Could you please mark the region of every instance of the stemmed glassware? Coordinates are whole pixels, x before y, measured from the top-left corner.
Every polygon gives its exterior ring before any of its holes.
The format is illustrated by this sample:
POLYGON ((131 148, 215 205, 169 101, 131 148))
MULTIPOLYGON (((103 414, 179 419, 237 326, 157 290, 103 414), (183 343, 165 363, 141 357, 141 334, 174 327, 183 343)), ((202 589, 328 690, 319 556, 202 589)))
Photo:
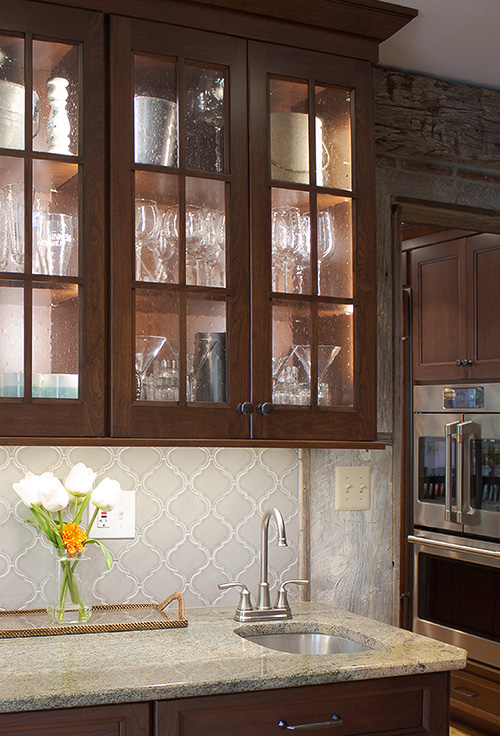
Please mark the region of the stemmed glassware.
MULTIPOLYGON (((341 349, 341 346, 322 345, 318 345, 318 404, 324 405, 328 404, 328 385, 324 380, 328 370, 341 349)), ((308 345, 299 345, 294 348, 295 354, 298 358, 306 373, 310 386, 311 374, 311 347, 308 345)))
POLYGON ((318 252, 318 287, 320 286, 321 270, 325 260, 332 252, 335 246, 334 233, 334 213, 332 207, 328 207, 318 212, 317 236, 318 252))
MULTIPOLYGON (((311 249, 311 224, 309 212, 301 212, 299 208, 291 206, 273 207, 272 214, 272 277, 273 291, 304 293, 310 289, 311 267, 310 259, 311 249)), ((324 260, 333 252, 335 246, 334 233, 334 213, 332 207, 328 207, 318 212, 317 233, 318 280, 318 285, 324 260)))
POLYGON ((187 279, 189 283, 206 286, 222 286, 224 281, 224 274, 222 257, 225 252, 225 216, 222 212, 211 210, 204 206, 188 205, 186 209, 186 252, 188 271, 187 279))
POLYGON ((153 360, 158 354, 166 341, 166 337, 162 336, 142 335, 136 335, 135 360, 136 390, 136 400, 143 398, 142 393, 145 376, 153 360))
POLYGON ((151 281, 158 281, 158 269, 160 262, 158 251, 161 222, 160 213, 156 202, 145 199, 136 199, 135 204, 135 242, 136 264, 136 277, 138 280, 151 281))
MULTIPOLYGON (((273 402, 278 404, 291 405, 308 405, 311 400, 311 345, 292 345, 287 354, 273 359, 273 402), (305 372, 306 380, 300 380, 300 368, 305 372)), ((329 391, 328 384, 325 380, 328 370, 341 349, 341 346, 318 345, 318 405, 329 405, 329 391)))
POLYGON ((178 275, 179 232, 179 209, 177 205, 173 205, 166 208, 162 216, 158 252, 161 263, 161 271, 158 280, 169 282, 176 282, 178 275))
POLYGON ((289 292, 290 283, 289 278, 290 266, 298 252, 300 247, 300 210, 295 207, 284 206, 273 208, 272 213, 272 263, 273 291, 289 292))
MULTIPOLYGON (((178 205, 171 205, 161 209, 154 200, 136 199, 135 236, 136 270, 136 279, 146 281, 174 283, 178 280, 179 230, 180 221, 178 205)), ((188 284, 215 287, 225 286, 225 213, 202 205, 187 204, 185 215, 186 259, 186 278, 188 284)))

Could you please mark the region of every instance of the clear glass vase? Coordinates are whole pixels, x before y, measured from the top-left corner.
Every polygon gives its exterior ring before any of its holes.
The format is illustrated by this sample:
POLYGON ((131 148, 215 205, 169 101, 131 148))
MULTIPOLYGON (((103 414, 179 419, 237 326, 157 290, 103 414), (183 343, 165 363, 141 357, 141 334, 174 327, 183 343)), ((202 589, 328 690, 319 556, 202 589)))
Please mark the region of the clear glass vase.
POLYGON ((91 614, 92 588, 93 579, 92 572, 92 560, 82 552, 71 556, 67 554, 66 550, 54 549, 52 569, 46 585, 47 611, 52 621, 58 624, 75 624, 88 622, 91 614))

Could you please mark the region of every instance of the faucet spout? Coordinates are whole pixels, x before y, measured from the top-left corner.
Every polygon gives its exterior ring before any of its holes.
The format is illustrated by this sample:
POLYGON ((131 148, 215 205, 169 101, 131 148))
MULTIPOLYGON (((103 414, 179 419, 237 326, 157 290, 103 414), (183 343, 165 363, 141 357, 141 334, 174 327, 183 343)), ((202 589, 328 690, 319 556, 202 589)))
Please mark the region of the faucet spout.
POLYGON ((284 519, 282 513, 276 508, 265 513, 262 520, 261 531, 261 554, 260 558, 261 566, 261 571, 256 609, 259 610, 268 610, 271 608, 269 591, 268 572, 268 558, 269 526, 270 520, 274 517, 278 535, 277 546, 283 547, 287 545, 286 533, 284 519))

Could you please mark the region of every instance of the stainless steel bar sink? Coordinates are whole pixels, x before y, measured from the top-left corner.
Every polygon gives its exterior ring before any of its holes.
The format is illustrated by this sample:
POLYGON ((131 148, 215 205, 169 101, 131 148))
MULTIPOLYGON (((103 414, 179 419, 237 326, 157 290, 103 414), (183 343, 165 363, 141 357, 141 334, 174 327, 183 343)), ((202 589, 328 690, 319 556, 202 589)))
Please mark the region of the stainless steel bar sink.
POLYGON ((307 655, 329 655, 343 653, 350 653, 366 651, 372 648, 343 637, 329 634, 314 632, 295 632, 265 633, 246 635, 235 631, 243 638, 267 648, 283 652, 307 655))

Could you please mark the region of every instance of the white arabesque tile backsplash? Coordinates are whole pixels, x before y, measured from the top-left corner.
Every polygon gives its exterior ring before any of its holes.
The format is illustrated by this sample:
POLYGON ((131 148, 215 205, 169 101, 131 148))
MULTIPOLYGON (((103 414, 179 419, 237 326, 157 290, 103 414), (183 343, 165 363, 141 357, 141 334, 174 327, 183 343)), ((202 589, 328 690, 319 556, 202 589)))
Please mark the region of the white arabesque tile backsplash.
MULTIPOLYGON (((49 470, 62 480, 74 464, 80 460, 98 472, 97 482, 106 475, 117 479, 124 490, 136 491, 136 539, 106 540, 114 561, 111 571, 106 570, 102 554, 92 545, 87 550, 94 559, 95 603, 160 601, 173 591, 182 591, 187 606, 237 603, 236 591, 219 592, 216 584, 233 580, 244 581, 255 595, 259 574, 260 527, 262 512, 273 506, 278 507, 285 517, 289 546, 283 549, 270 545, 270 582, 299 577, 305 573, 300 568, 302 540, 302 464, 299 450, 289 449, 109 447, 0 447, 0 609, 34 608, 46 606, 43 591, 51 554, 49 545, 39 532, 23 522, 30 515, 11 487, 28 471, 38 474, 49 470)), ((275 535, 274 523, 270 523, 271 541, 275 535)))

